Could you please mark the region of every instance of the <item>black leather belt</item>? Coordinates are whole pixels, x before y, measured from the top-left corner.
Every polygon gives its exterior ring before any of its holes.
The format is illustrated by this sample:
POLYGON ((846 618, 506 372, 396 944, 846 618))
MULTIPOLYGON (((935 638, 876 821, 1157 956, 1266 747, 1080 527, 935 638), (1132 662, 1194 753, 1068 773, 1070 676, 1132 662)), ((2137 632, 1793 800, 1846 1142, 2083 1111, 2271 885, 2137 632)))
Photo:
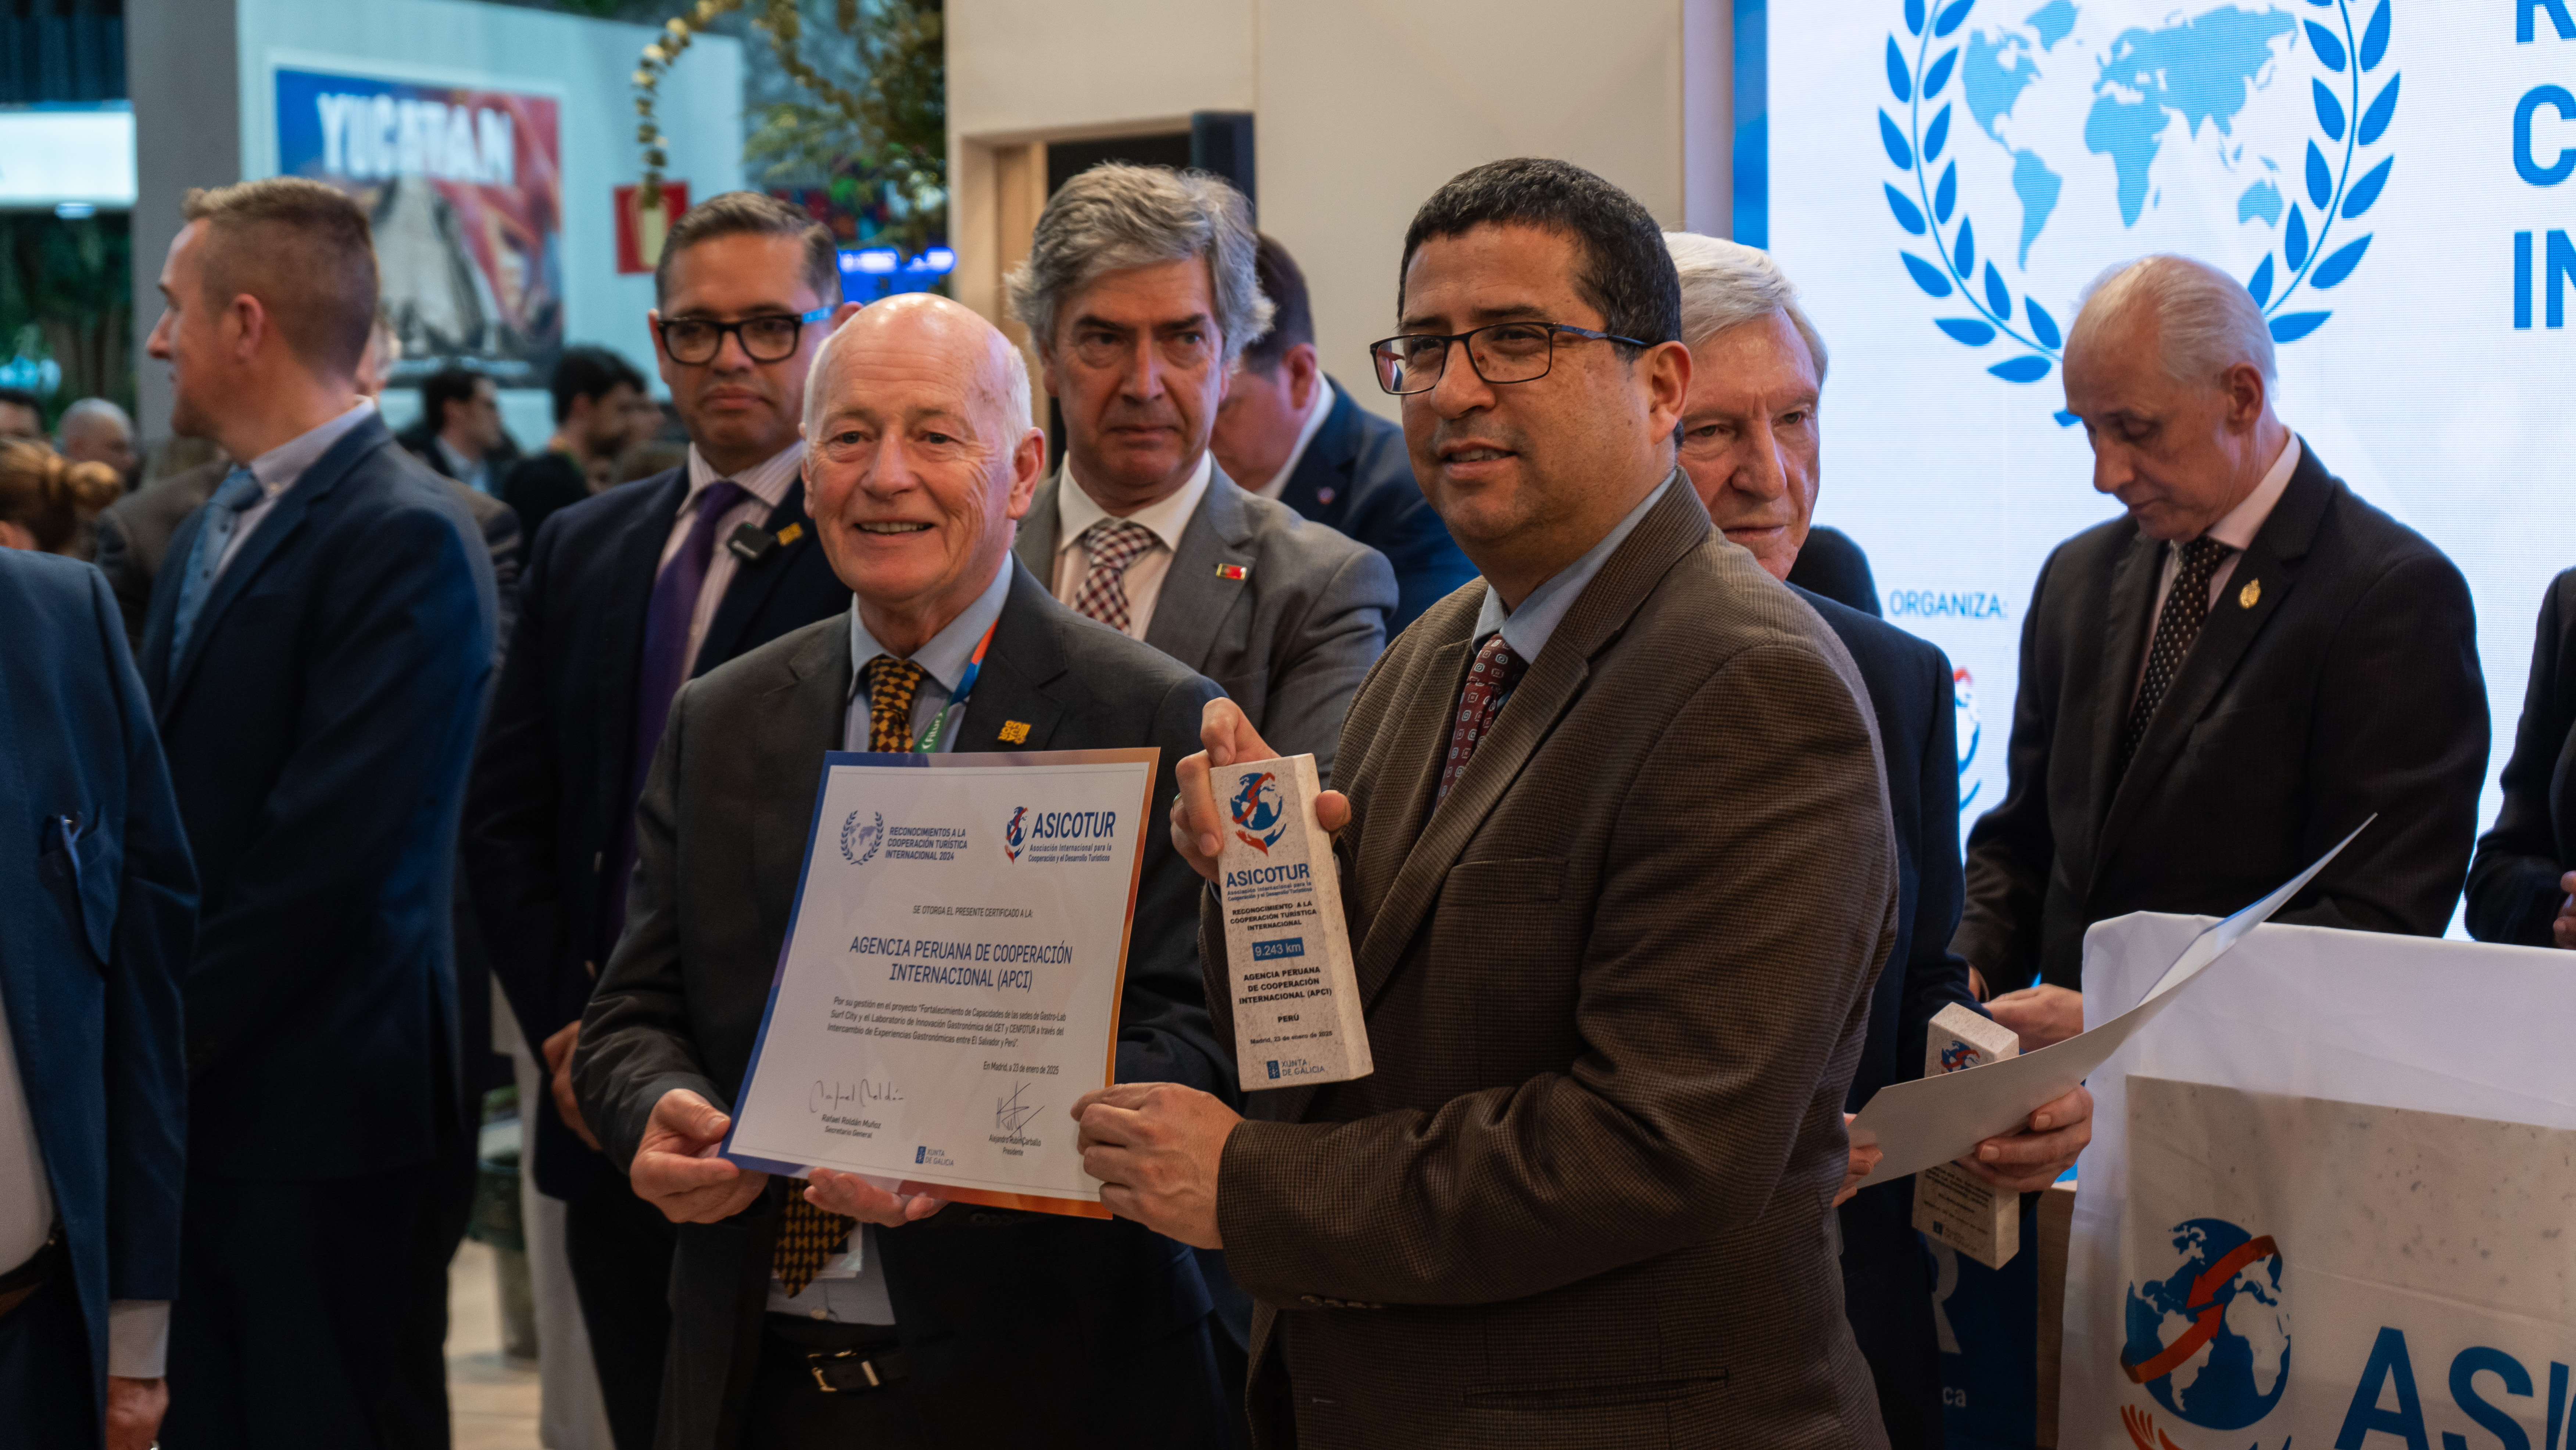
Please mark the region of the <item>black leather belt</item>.
POLYGON ((766 1336, 766 1353, 812 1379, 819 1392, 829 1394, 864 1394, 886 1389, 909 1376, 909 1365, 906 1353, 888 1341, 891 1336, 886 1328, 802 1321, 782 1315, 772 1315, 766 1336))
POLYGON ((44 1244, 26 1261, 5 1273, 0 1273, 0 1317, 5 1317, 51 1280, 64 1255, 62 1231, 57 1223, 44 1244))

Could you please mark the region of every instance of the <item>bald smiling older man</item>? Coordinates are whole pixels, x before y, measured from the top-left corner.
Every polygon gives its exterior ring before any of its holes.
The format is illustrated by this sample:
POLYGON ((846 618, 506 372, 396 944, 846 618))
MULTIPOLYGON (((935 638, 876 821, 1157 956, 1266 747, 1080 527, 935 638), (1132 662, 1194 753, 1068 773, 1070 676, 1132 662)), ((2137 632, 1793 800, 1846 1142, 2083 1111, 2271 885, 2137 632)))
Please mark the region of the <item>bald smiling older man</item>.
MULTIPOLYGON (((1009 556, 1014 522, 1027 512, 1043 455, 1021 356, 988 324, 954 302, 917 294, 870 306, 819 351, 806 393, 804 479, 822 549, 855 596, 854 610, 789 634, 688 684, 679 693, 637 813, 638 859, 626 929, 584 1018, 573 1069, 583 1111, 639 1194, 681 1227, 671 1285, 674 1326, 658 1443, 670 1446, 1221 1444, 1230 1414, 1216 1374, 1211 1298, 1188 1249, 1139 1225, 900 1199, 851 1176, 819 1170, 808 1188, 713 1157, 746 1070, 795 892, 798 855, 827 750, 905 751, 948 708, 979 639, 992 635, 963 713, 931 748, 973 751, 1160 747, 1166 797, 1216 687, 1145 644, 1073 614, 1009 556), (818 1265, 789 1245, 826 1236, 841 1248, 818 1265)), ((1120 1011, 1119 1081, 1175 1081, 1230 1095, 1233 1074, 1208 1024, 1194 942, 1197 878, 1160 833, 1149 834, 1120 1011)))

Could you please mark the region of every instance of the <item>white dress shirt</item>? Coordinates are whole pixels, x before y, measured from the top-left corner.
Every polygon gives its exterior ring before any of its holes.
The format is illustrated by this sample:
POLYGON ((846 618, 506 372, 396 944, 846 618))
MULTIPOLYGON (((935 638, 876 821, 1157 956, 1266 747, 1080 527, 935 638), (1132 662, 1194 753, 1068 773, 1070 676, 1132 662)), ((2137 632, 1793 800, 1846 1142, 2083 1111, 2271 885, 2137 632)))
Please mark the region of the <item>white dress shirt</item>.
MULTIPOLYGON (((1159 543, 1131 561, 1121 580, 1130 613, 1129 636, 1143 640, 1180 538, 1211 483, 1213 456, 1203 450, 1189 480, 1172 494, 1123 517, 1149 530, 1159 543)), ((1079 593, 1091 567, 1081 536, 1092 524, 1111 516, 1082 486, 1068 457, 1061 472, 1053 594, 1069 606, 1079 593)))
POLYGON ((1318 389, 1290 452, 1272 476, 1257 487, 1243 481, 1238 481, 1262 498, 1277 502, 1297 469, 1305 452, 1329 415, 1334 404, 1335 392, 1329 380, 1318 375, 1318 389))
MULTIPOLYGON (((694 671, 695 659, 738 566, 738 559, 725 542, 743 522, 765 523, 799 483, 804 446, 801 439, 770 458, 730 478, 752 496, 726 510, 716 521, 713 550, 692 616, 681 677, 686 680, 694 671)), ((692 443, 687 462, 688 491, 677 512, 658 567, 667 567, 679 552, 690 531, 697 502, 706 488, 727 477, 714 470, 692 443)))
POLYGON ((492 482, 489 456, 471 463, 466 462, 441 436, 432 436, 431 443, 444 472, 453 480, 482 493, 490 494, 492 482))
POLYGON ((247 465, 262 489, 262 496, 239 514, 236 526, 218 560, 215 577, 219 577, 262 521, 273 511, 276 503, 333 444, 374 412, 374 401, 361 398, 342 414, 258 456, 247 465))
MULTIPOLYGON (((2210 605, 2214 610, 2241 557, 2281 499, 2301 457, 2301 444, 2293 433, 2257 488, 2203 535, 2228 546, 2232 552, 2215 567, 2210 586, 2210 605)), ((2180 568, 2179 549, 2169 542, 2164 548, 2157 590, 2150 614, 2149 637, 2141 656, 2130 699, 2135 702, 2153 651, 2153 634, 2180 568)))

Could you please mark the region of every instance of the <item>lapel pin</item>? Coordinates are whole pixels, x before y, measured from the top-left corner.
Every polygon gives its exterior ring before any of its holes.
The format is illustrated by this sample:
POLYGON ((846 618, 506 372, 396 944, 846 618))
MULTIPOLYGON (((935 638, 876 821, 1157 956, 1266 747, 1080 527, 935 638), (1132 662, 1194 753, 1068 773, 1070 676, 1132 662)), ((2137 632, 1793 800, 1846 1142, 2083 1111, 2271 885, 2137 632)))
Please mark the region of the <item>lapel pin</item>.
POLYGON ((1242 581, 1248 577, 1248 566, 1240 564, 1222 563, 1215 566, 1215 574, 1218 579, 1230 581, 1242 581))
POLYGON ((1000 742, 1007 744, 1021 744, 1026 742, 1030 736, 1031 726, 1028 722, 1014 721, 1007 721, 1002 725, 999 735, 1000 742))
POLYGON ((2240 608, 2250 610, 2256 606, 2261 596, 2260 580, 2250 580, 2239 593, 2238 598, 2240 608))
POLYGON ((803 536, 805 531, 802 522, 792 523, 777 533, 776 540, 780 546, 791 545, 803 536))
POLYGON ((1334 488, 1328 486, 1319 488, 1317 492, 1317 499, 1319 504, 1328 506, 1333 503, 1338 494, 1334 488))

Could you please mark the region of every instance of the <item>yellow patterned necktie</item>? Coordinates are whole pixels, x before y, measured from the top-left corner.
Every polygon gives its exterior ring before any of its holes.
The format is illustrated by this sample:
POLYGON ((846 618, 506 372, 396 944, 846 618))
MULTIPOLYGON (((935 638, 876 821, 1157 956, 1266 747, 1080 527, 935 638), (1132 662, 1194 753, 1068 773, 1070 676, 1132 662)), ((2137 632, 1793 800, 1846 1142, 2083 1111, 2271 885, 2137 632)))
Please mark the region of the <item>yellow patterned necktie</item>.
MULTIPOLYGON (((802 1292, 826 1263, 846 1252, 847 1237, 857 1221, 806 1202, 801 1184, 791 1184, 772 1258, 772 1271, 791 1297, 802 1292)), ((881 655, 870 661, 866 669, 869 694, 869 749, 877 753, 903 753, 910 749, 909 731, 913 705, 925 671, 915 663, 881 655)))

